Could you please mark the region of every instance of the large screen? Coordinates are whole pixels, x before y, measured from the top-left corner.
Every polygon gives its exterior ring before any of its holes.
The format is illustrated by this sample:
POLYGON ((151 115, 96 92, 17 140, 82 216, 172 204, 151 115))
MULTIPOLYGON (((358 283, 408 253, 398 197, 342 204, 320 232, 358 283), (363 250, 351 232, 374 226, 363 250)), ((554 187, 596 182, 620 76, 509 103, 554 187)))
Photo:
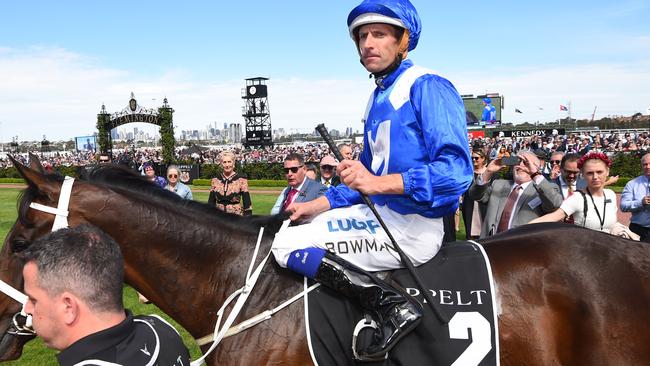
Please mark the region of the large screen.
POLYGON ((83 136, 79 137, 75 137, 76 150, 79 151, 88 151, 95 152, 96 150, 96 136, 83 136))
POLYGON ((484 101, 487 96, 478 96, 476 97, 463 97, 466 114, 467 125, 470 126, 499 125, 501 122, 501 114, 503 106, 503 96, 489 96, 490 102, 488 106, 484 101), (490 105, 495 108, 491 110, 490 105))

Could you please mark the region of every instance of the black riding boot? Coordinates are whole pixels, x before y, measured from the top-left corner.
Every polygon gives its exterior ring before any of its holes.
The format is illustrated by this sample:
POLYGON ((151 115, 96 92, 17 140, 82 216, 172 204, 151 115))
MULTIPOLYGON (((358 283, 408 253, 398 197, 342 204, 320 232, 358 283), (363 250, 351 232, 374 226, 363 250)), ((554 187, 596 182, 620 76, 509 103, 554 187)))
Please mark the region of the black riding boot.
POLYGON ((355 299, 359 302, 363 309, 369 311, 379 327, 374 334, 372 343, 366 350, 355 350, 361 360, 375 360, 383 358, 388 351, 404 336, 412 330, 419 324, 422 314, 422 307, 419 302, 404 292, 397 289, 373 275, 331 253, 327 252, 318 269, 314 279, 320 283, 350 298, 355 299))

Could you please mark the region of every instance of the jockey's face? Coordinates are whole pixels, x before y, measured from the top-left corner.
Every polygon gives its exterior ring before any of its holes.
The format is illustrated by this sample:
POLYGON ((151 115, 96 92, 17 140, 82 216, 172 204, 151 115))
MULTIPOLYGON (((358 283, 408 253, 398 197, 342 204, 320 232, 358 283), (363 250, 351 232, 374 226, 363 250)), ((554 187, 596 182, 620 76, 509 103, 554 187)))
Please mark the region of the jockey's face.
POLYGON ((395 30, 392 25, 377 23, 362 25, 359 30, 359 48, 361 56, 361 60, 365 68, 372 73, 376 73, 384 70, 392 64, 396 57, 399 50, 399 42, 395 35, 395 30))

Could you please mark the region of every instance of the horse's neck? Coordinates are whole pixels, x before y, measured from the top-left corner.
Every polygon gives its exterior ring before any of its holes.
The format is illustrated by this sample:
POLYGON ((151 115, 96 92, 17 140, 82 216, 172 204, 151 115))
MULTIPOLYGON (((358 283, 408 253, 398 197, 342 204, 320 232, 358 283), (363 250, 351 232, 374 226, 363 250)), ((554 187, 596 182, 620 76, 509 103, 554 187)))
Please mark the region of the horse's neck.
MULTIPOLYGON (((243 285, 246 269, 254 248, 257 235, 254 231, 235 230, 220 217, 194 217, 185 213, 172 214, 159 209, 153 209, 144 203, 134 202, 122 202, 117 206, 124 207, 122 213, 111 212, 105 215, 98 213, 92 223, 105 231, 119 242, 125 261, 125 280, 191 332, 202 332, 206 325, 197 323, 196 311, 213 311, 232 292, 243 285)), ((261 251, 268 250, 271 242, 267 239, 261 251)))

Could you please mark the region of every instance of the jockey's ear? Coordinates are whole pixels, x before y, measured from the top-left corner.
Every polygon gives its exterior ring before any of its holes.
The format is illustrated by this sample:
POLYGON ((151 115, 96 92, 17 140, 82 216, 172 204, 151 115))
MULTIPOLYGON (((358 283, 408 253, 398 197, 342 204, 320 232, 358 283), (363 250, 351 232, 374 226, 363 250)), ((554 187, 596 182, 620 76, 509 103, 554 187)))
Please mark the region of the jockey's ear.
POLYGON ((31 152, 29 152, 29 156, 30 168, 35 170, 43 174, 45 174, 44 168, 43 167, 39 159, 36 155, 31 152))
POLYGON ((54 200, 55 196, 59 194, 61 183, 55 179, 52 175, 45 175, 42 167, 38 161, 37 162, 40 169, 28 167, 19 162, 11 155, 7 155, 19 174, 31 188, 36 190, 47 196, 49 199, 54 200))

